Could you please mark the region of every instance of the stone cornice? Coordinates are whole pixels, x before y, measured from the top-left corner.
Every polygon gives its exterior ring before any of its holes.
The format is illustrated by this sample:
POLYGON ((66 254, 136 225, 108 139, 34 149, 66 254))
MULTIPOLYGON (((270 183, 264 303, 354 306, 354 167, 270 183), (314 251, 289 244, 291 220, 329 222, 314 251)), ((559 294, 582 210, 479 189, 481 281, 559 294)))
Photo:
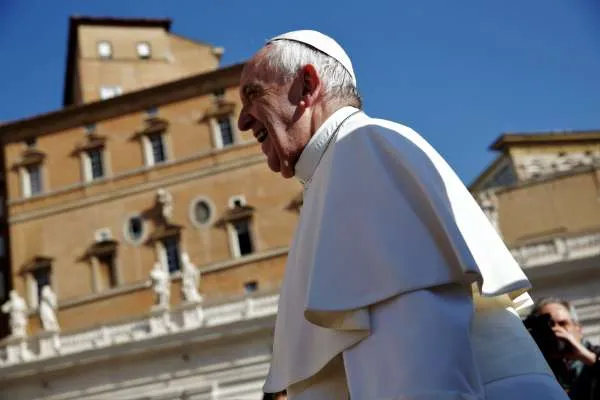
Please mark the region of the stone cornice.
MULTIPOLYGON (((168 176, 135 186, 104 192, 36 210, 25 212, 9 217, 9 223, 14 224, 59 213, 65 212, 103 202, 116 199, 143 192, 173 185, 235 169, 265 162, 263 154, 249 156, 182 174, 168 176)), ((169 165, 187 162, 216 154, 223 151, 231 151, 238 147, 254 146, 256 143, 250 142, 230 147, 225 150, 212 150, 200 153, 194 156, 165 163, 158 166, 148 167, 113 176, 109 179, 115 180, 142 173, 152 168, 163 168, 169 165)), ((87 183, 78 183, 78 184, 36 197, 36 199, 57 195, 81 188, 90 184, 87 183)), ((26 199, 8 201, 9 207, 32 200, 26 199)))
MULTIPOLYGON (((201 274, 218 271, 225 269, 238 267, 250 263, 264 261, 270 259, 287 255, 289 251, 289 247, 282 247, 251 254, 243 257, 214 262, 199 266, 197 271, 201 274)), ((67 299, 60 302, 59 306, 59 310, 67 309, 102 300, 138 291, 146 290, 149 288, 147 280, 120 286, 102 292, 75 298, 67 299)), ((212 300, 209 299, 204 302, 205 305, 219 304, 225 300, 228 301, 240 300, 236 298, 221 299, 212 300)), ((175 272, 170 277, 171 281, 176 281, 181 279, 180 272, 175 272)), ((32 316, 37 311, 32 310, 32 316)))
POLYGON ((151 107, 184 100, 212 93, 220 89, 237 86, 244 64, 236 64, 231 66, 206 73, 195 75, 191 77, 124 94, 110 99, 89 103, 78 106, 71 106, 52 112, 0 125, 0 139, 2 143, 22 141, 29 137, 36 137, 71 128, 144 110, 151 107))
POLYGON ((585 130, 577 131, 561 130, 563 131, 531 133, 508 133, 500 135, 490 146, 490 150, 501 151, 511 146, 526 146, 547 144, 566 143, 597 142, 600 138, 600 130, 585 130))

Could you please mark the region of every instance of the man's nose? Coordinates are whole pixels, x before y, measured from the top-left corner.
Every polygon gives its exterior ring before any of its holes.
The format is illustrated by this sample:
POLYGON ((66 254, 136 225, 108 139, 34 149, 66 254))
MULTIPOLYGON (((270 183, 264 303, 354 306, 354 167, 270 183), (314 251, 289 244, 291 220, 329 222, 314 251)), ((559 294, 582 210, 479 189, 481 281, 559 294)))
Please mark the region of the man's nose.
POLYGON ((251 127, 254 121, 254 118, 249 113, 244 110, 243 109, 240 113, 238 120, 238 129, 241 131, 245 131, 251 129, 251 127))

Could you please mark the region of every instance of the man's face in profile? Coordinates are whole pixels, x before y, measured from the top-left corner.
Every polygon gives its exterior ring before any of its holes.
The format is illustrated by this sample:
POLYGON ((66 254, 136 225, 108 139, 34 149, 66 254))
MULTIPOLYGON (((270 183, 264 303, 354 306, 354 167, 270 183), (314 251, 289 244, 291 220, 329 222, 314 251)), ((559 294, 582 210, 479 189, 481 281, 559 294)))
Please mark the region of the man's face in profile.
POLYGON ((557 303, 548 304, 541 308, 540 314, 549 314, 553 320, 554 324, 565 330, 572 335, 579 341, 583 340, 582 339, 582 331, 581 327, 578 323, 574 321, 569 311, 566 307, 561 304, 557 303))

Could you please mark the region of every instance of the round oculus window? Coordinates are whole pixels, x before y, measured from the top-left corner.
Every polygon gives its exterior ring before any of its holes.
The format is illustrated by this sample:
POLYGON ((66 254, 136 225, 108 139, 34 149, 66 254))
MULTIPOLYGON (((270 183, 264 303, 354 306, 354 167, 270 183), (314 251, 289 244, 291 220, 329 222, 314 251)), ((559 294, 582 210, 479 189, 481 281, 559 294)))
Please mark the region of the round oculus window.
POLYGON ((205 200, 197 200, 193 205, 193 218, 195 222, 202 225, 206 224, 210 221, 212 214, 212 210, 210 204, 205 200))
POLYGON ((144 235, 144 223, 143 219, 139 216, 134 216, 129 218, 126 224, 126 235, 129 240, 133 242, 139 242, 144 235))

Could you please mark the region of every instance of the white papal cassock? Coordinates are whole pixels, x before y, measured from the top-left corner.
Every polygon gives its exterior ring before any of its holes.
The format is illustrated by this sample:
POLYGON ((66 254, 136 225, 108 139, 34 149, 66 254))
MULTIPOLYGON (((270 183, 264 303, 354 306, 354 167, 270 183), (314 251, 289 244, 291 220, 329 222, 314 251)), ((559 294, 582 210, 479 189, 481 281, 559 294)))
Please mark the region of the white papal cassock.
POLYGON ((550 370, 514 311, 531 304, 528 280, 478 205, 452 169, 424 139, 411 129, 388 121, 373 119, 353 107, 344 107, 332 115, 317 131, 301 154, 296 166, 296 176, 304 185, 304 201, 296 234, 288 258, 278 311, 271 366, 264 390, 270 393, 288 388, 291 399, 332 400, 345 399, 349 390, 352 400, 433 400, 501 398, 508 378, 526 376, 522 389, 540 390, 544 385, 535 384, 536 379, 543 381, 551 392, 531 392, 525 398, 565 398, 553 379, 550 370))

